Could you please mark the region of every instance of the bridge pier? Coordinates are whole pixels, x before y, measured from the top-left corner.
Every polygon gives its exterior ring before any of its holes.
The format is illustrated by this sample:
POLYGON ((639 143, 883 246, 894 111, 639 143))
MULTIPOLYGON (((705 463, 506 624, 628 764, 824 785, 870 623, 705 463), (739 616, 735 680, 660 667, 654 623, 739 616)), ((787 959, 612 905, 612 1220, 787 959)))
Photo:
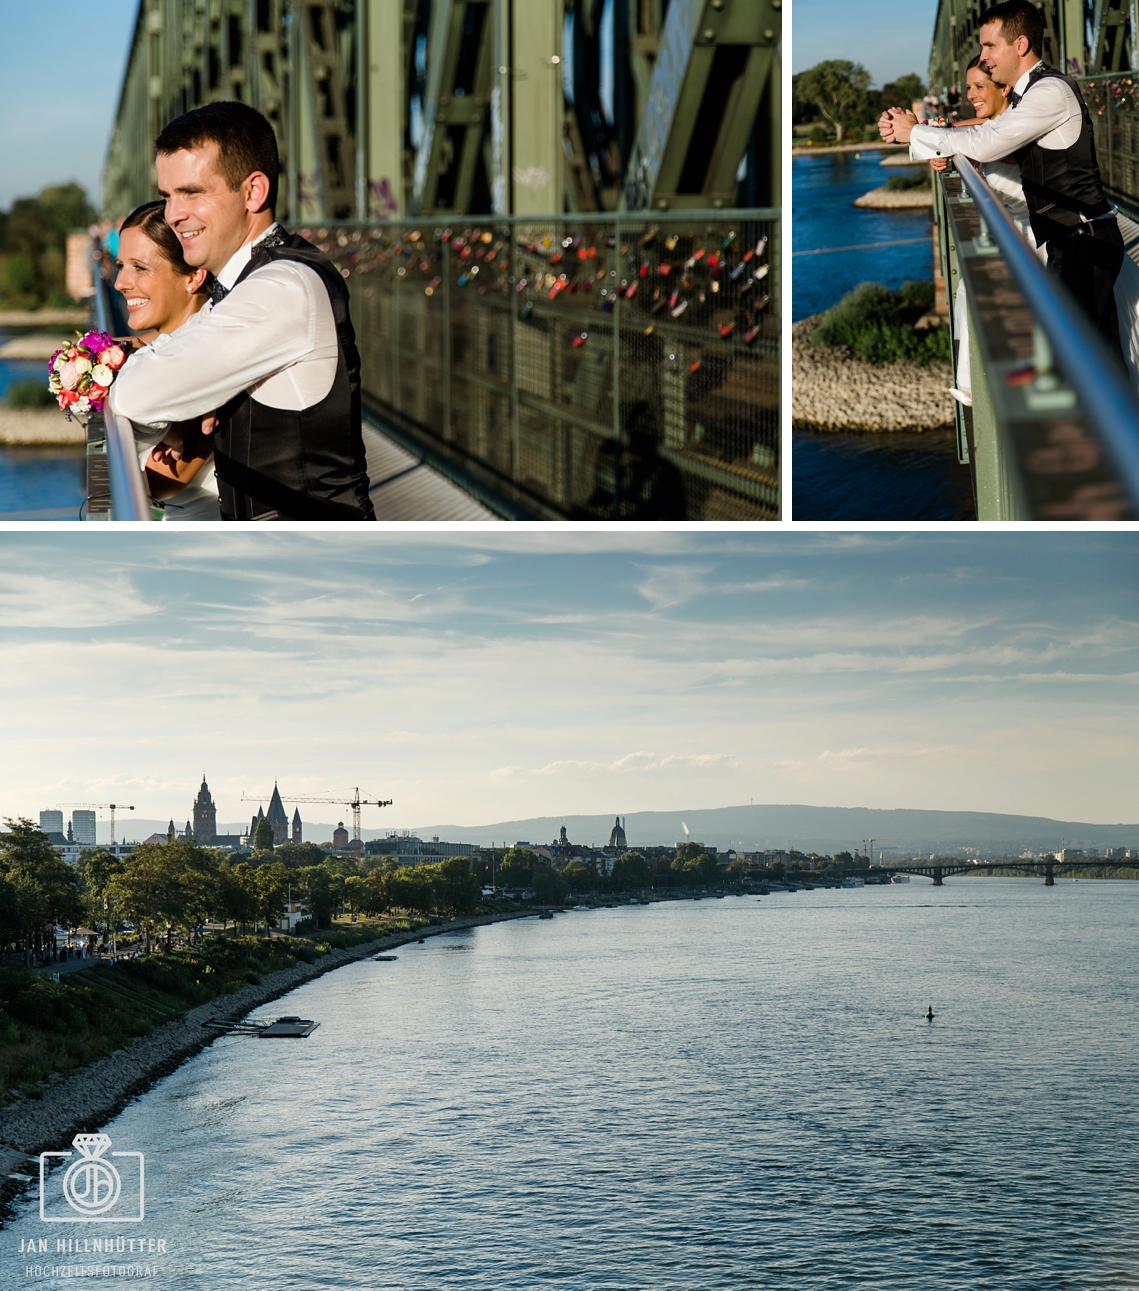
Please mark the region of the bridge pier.
POLYGON ((943 870, 941 866, 933 866, 933 886, 943 886, 943 870))
POLYGON ((1046 870, 1044 882, 1045 886, 1054 886, 1055 884, 1054 872, 1052 863, 1046 863, 1046 870))

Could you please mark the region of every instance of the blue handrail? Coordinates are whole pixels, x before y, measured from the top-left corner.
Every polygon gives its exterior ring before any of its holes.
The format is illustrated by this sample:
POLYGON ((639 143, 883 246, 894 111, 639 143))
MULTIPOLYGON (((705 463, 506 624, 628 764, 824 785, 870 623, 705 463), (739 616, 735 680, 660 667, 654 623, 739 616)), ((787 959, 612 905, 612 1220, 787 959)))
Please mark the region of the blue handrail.
POLYGON ((984 224, 997 245, 1055 355, 1059 356, 1064 376, 1075 392, 1094 430, 1101 436, 1132 497, 1139 499, 1139 404, 1122 370, 1106 350, 1097 332, 1054 275, 1049 274, 1022 238, 1005 207, 994 196, 972 162, 958 154, 954 162, 984 224))
MULTIPOLYGON (((116 416, 107 402, 104 406, 105 439, 111 500, 111 518, 117 521, 151 521, 153 517, 152 507, 142 470, 139 465, 133 427, 129 420, 116 416)), ((108 286, 101 273, 98 261, 92 261, 96 319, 99 331, 112 333, 111 312, 107 296, 108 286)))

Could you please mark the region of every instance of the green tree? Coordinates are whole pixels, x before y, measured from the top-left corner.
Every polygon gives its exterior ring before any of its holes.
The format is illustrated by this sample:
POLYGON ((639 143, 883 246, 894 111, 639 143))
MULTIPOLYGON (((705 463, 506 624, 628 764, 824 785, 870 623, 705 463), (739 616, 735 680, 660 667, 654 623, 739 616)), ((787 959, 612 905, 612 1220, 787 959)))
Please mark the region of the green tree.
POLYGON ((162 844, 142 844, 123 860, 121 870, 109 878, 107 891, 117 900, 119 912, 143 930, 147 953, 156 932, 163 929, 169 950, 175 929, 189 934, 209 918, 219 903, 216 854, 184 838, 162 844))
POLYGON ((560 904, 568 893, 568 886, 558 875, 552 866, 544 863, 539 863, 533 869, 529 884, 534 892, 534 899, 543 905, 560 904))
POLYGON ((377 867, 369 871, 364 877, 364 881, 369 891, 368 904, 364 907, 369 914, 385 913, 391 908, 392 902, 388 888, 388 877, 398 866, 393 869, 387 870, 377 867))
POLYGON ((641 853, 628 852, 617 859, 613 865, 610 877, 612 887, 618 891, 632 891, 650 886, 652 881, 652 872, 641 853))
POLYGON ((243 930, 257 919, 257 889, 256 870, 248 862, 242 861, 233 866, 221 865, 219 873, 219 913, 224 920, 231 920, 243 930))
POLYGON ((561 877, 571 892, 582 894, 596 889, 598 885, 597 876, 593 869, 577 858, 569 862, 561 872, 561 877))
POLYGON ((920 77, 911 73, 902 76, 891 82, 885 84, 880 92, 880 110, 884 111, 893 107, 911 108, 913 102, 921 100, 927 91, 920 77))
POLYGON ((837 143, 842 144, 844 130, 862 127, 871 111, 867 92, 870 84, 870 75, 862 65, 845 60, 827 60, 800 74, 797 81, 797 90, 802 101, 811 103, 835 131, 837 143))
POLYGON ((291 870, 323 864, 326 860, 326 855, 319 846, 313 843, 296 843, 286 842, 275 847, 274 857, 291 870))
POLYGON ((361 913, 368 912, 372 905, 372 890, 366 878, 359 875, 352 875, 345 878, 344 883, 344 895, 345 903, 354 919, 361 913))
POLYGON ((476 907, 481 894, 481 886, 466 857, 455 856, 441 862, 435 867, 437 874, 435 883, 436 893, 436 909, 452 916, 471 913, 476 907))
POLYGON ((403 866, 387 876, 386 881, 388 894, 392 905, 415 913, 427 914, 435 908, 436 900, 434 866, 403 866))
POLYGON ((676 856, 670 868, 679 876, 680 881, 690 886, 709 886, 722 876, 716 858, 706 852, 702 844, 695 842, 688 842, 677 847, 676 856))
POLYGON ((538 858, 534 852, 528 848, 512 847, 506 851, 497 869, 497 877, 499 885, 509 887, 522 887, 529 886, 531 876, 535 867, 538 863, 538 858))
POLYGON ((258 822, 251 843, 251 847, 255 860, 258 853, 272 853, 274 849, 274 843, 272 826, 266 817, 262 817, 258 822))
POLYGON ((333 875, 325 865, 306 867, 297 872, 299 880, 304 884, 306 906, 315 919, 319 928, 324 929, 330 928, 337 908, 342 890, 338 876, 333 875))
POLYGON ((9 258, 4 270, 4 290, 10 296, 18 298, 34 295, 40 281, 36 261, 24 253, 16 253, 9 258))
POLYGON ((8 831, 0 840, 0 874, 12 894, 5 899, 10 904, 5 918, 20 928, 27 956, 48 946, 54 947, 54 928, 60 922, 72 927, 82 915, 83 905, 78 871, 67 864, 55 849, 45 833, 28 818, 6 819, 8 831))
POLYGON ((269 931, 269 925, 276 922, 282 911, 289 884, 289 872, 281 862, 274 861, 260 866, 255 870, 257 912, 258 916, 266 925, 267 936, 269 931))

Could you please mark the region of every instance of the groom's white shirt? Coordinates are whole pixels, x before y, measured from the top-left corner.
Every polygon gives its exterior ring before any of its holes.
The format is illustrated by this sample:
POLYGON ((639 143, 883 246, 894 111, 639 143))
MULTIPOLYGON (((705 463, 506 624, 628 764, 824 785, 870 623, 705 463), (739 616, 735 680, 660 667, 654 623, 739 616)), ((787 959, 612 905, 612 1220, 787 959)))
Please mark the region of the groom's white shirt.
POLYGON ((264 234, 238 250, 217 277, 231 293, 215 306, 208 303, 172 335, 164 335, 133 354, 111 388, 111 410, 137 424, 159 427, 211 413, 245 389, 257 402, 273 408, 300 410, 320 402, 332 387, 339 358, 335 324, 327 291, 314 269, 293 261, 275 261, 254 271, 235 289, 234 285, 264 234))
POLYGON ((1034 84, 1030 94, 1026 93, 1030 77, 1039 61, 1014 84, 1014 92, 1025 96, 1016 106, 974 126, 946 127, 919 125, 913 128, 910 141, 910 157, 918 161, 958 154, 981 163, 1001 160, 1035 140, 1045 149, 1061 150, 1072 146, 1079 137, 1082 121, 1081 109, 1074 93, 1064 81, 1051 76, 1034 84))

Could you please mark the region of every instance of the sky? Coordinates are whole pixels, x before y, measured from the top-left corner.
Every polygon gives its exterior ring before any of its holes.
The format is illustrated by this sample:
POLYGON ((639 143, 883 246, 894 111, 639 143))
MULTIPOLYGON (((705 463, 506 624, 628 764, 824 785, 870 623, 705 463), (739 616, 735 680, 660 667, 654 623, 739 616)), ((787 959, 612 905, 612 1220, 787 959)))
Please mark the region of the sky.
POLYGON ((883 0, 792 0, 792 73, 799 73, 824 60, 846 59, 866 66, 877 87, 908 73, 916 73, 925 83, 928 73, 929 56, 937 10, 937 0, 915 0, 903 6, 888 4, 883 0))
POLYGON ((884 534, 566 533, 555 531, 193 534, 161 527, 139 534, 89 526, 81 534, 0 532, 0 816, 31 815, 63 801, 132 802, 138 817, 184 820, 204 769, 224 823, 249 818, 243 792, 266 798, 276 778, 285 797, 351 791, 395 800, 392 808, 364 810, 365 828, 406 828, 441 820, 470 825, 535 816, 770 803, 1006 811, 1101 823, 1134 819, 1139 726, 1139 534, 985 533, 884 534))
POLYGON ((0 207, 7 208, 15 197, 33 195, 44 187, 73 180, 83 185, 97 205, 100 181, 139 0, 104 0, 80 19, 78 29, 70 30, 58 7, 38 0, 0 0, 0 119, 6 123, 0 181, 0 207))

